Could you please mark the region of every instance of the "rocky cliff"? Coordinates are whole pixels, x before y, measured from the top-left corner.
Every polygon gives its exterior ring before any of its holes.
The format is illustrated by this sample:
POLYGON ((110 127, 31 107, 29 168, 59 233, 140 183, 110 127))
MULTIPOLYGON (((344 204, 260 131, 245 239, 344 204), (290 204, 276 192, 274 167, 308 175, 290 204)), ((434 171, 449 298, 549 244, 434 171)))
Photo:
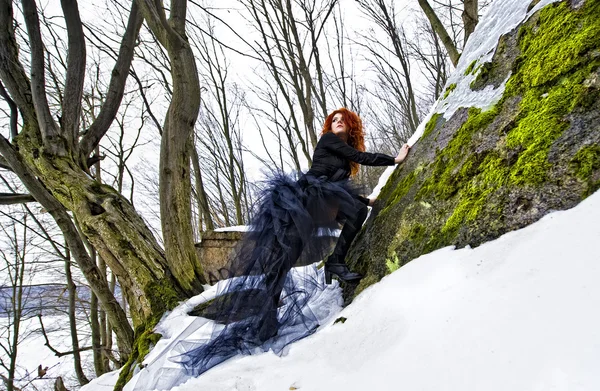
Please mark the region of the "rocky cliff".
POLYGON ((544 1, 498 0, 492 4, 469 41, 454 74, 449 78, 446 95, 438 101, 420 130, 422 134, 413 147, 409 159, 395 170, 380 193, 374 212, 354 244, 348 260, 354 269, 366 274, 355 294, 397 268, 421 255, 446 246, 477 246, 509 231, 521 228, 538 220, 550 211, 571 208, 600 187, 600 38, 600 0, 544 1))

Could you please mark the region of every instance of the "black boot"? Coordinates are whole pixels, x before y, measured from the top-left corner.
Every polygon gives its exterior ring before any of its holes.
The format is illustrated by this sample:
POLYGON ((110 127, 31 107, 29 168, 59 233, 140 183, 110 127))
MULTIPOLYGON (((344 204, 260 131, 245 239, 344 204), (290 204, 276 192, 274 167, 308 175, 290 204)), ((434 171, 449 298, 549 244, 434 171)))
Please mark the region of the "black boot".
POLYGON ((325 279, 326 284, 331 284, 332 275, 336 275, 339 280, 346 282, 358 282, 363 277, 360 273, 351 272, 346 264, 330 257, 325 264, 325 279))

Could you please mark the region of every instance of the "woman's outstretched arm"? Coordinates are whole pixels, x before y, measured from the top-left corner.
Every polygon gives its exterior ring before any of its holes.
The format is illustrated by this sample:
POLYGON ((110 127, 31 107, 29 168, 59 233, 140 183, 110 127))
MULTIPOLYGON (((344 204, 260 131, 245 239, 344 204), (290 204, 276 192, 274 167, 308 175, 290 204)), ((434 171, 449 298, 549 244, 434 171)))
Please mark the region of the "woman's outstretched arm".
POLYGON ((402 163, 407 156, 410 149, 409 144, 404 144, 399 153, 395 158, 391 156, 379 153, 361 152, 350 146, 339 137, 333 133, 327 133, 321 137, 325 147, 325 148, 336 155, 341 156, 349 160, 363 165, 376 166, 387 166, 402 163))
POLYGON ((333 133, 327 133, 322 136, 321 141, 323 143, 325 148, 334 154, 345 158, 349 160, 363 165, 376 166, 387 166, 395 164, 395 158, 391 156, 379 153, 361 152, 350 146, 339 137, 333 133))

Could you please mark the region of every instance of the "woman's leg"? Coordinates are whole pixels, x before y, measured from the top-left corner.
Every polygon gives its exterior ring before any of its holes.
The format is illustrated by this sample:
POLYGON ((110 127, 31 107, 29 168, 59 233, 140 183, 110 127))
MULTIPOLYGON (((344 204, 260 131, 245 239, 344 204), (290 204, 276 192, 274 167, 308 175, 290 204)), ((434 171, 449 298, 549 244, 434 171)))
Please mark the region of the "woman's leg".
POLYGON ((355 204, 357 211, 356 215, 350 216, 346 216, 345 222, 333 252, 328 258, 325 265, 325 275, 326 283, 330 285, 332 274, 337 275, 339 279, 348 282, 353 282, 361 279, 362 275, 350 271, 345 262, 345 258, 354 239, 361 228, 365 220, 368 213, 367 206, 355 198, 355 204))
POLYGON ((327 263, 345 263, 345 258, 353 241, 360 230, 368 214, 368 209, 366 205, 355 198, 355 205, 358 210, 357 214, 353 216, 347 216, 343 227, 335 248, 332 254, 328 259, 327 263))

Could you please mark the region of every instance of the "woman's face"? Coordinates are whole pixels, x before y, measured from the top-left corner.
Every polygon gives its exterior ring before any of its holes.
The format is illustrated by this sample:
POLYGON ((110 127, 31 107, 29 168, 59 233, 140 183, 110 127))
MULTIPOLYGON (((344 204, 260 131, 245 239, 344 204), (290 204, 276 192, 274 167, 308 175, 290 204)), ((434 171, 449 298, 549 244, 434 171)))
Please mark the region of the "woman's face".
POLYGON ((332 126, 332 132, 336 134, 346 134, 346 133, 348 129, 347 124, 346 124, 342 114, 340 112, 333 116, 331 128, 332 126))

